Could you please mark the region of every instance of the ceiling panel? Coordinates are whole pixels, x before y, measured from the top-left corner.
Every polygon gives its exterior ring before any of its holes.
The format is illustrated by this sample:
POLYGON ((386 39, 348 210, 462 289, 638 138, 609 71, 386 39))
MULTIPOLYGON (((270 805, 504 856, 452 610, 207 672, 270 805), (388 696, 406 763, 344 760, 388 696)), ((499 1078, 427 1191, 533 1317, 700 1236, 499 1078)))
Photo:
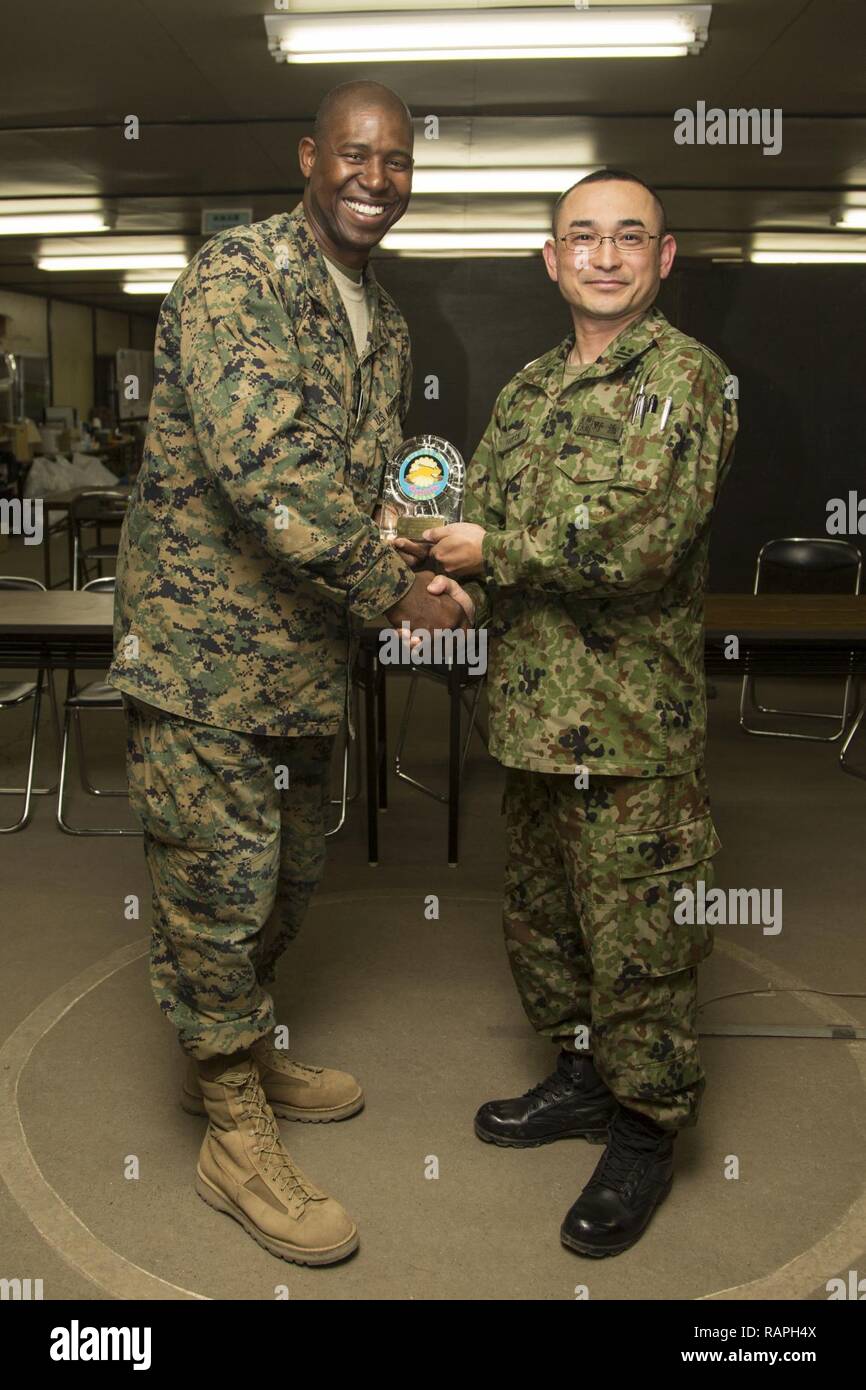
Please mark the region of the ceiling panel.
MULTIPOLYGON (((50 1, 6 8, 2 28, 7 61, 0 91, 0 210, 69 205, 83 197, 107 212, 119 239, 158 234, 191 254, 198 247, 201 207, 226 201, 251 205, 256 220, 294 205, 302 189, 296 146, 326 88, 357 76, 376 77, 401 91, 417 116, 440 116, 440 140, 416 142, 419 166, 539 164, 570 168, 623 164, 658 186, 686 255, 742 254, 761 231, 829 233, 830 215, 845 203, 866 204, 866 3, 862 0, 715 0, 707 49, 690 59, 521 62, 312 67, 277 65, 267 52, 263 19, 267 0, 103 0, 75 5, 50 1), (673 111, 697 103, 783 108, 783 152, 767 157, 756 147, 679 146, 673 140, 673 111), (142 121, 139 141, 123 140, 122 119, 132 113, 142 121)), ((417 197, 403 226, 498 228, 544 225, 548 198, 476 197, 417 197)), ((147 309, 120 292, 119 276, 44 275, 33 267, 40 243, 31 238, 1 238, 0 285, 147 309)), ((370 9, 347 0, 292 0, 296 8, 370 9)))

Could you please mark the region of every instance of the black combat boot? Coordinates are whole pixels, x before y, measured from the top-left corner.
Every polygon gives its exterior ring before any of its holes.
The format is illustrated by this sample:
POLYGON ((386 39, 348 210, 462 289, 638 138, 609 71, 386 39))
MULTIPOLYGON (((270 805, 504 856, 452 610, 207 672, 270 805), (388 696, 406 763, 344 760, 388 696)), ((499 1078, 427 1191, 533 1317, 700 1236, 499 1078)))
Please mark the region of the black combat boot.
POLYGON ((566 1215, 561 1230, 562 1244, 586 1256, 597 1257, 621 1253, 636 1243, 648 1224, 654 1210, 666 1197, 672 1186, 674 1131, 664 1130, 647 1117, 622 1107, 612 1122, 608 1146, 581 1195, 566 1215))
POLYGON ((475 1118, 475 1132, 482 1140, 504 1146, 523 1147, 536 1146, 567 1137, 583 1137, 594 1143, 607 1143, 608 1127, 618 1108, 617 1101, 596 1072, 590 1056, 560 1051, 555 1072, 518 1098, 492 1101, 482 1105, 475 1118))

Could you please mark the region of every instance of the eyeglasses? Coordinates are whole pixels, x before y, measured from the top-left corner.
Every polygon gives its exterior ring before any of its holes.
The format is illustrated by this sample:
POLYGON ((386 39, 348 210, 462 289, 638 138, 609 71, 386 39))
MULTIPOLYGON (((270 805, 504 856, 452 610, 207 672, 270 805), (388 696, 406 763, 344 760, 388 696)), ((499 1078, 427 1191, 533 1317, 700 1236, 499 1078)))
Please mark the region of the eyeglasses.
POLYGON ((660 239, 663 234, 651 234, 641 229, 632 229, 619 232, 613 236, 607 236, 585 231, 573 231, 557 239, 562 242, 571 250, 580 249, 592 254, 599 249, 602 243, 610 240, 619 251, 634 251, 645 250, 652 239, 660 239))

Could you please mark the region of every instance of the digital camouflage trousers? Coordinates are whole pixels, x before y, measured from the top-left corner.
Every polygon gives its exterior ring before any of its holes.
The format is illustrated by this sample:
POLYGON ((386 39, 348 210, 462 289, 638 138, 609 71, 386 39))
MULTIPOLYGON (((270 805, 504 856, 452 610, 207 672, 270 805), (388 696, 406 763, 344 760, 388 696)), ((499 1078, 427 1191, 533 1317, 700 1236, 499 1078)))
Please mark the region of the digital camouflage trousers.
POLYGON ((695 1123, 705 1084, 699 1053, 696 1020, 697 964, 713 950, 711 926, 677 924, 675 891, 713 882, 712 858, 721 846, 712 823, 703 769, 682 775, 648 779, 590 775, 587 788, 579 789, 573 776, 509 770, 503 802, 507 834, 504 927, 511 968, 525 1011, 536 1030, 569 1050, 585 1048, 593 1055, 595 1067, 620 1103, 673 1130, 695 1123))
POLYGON ((228 732, 129 701, 127 705, 127 765, 131 804, 143 827, 145 853, 153 890, 151 981, 160 1009, 176 1028, 184 1051, 199 1059, 235 1052, 269 1033, 275 1025, 273 1001, 266 987, 273 979, 277 960, 298 931, 324 866, 325 812, 333 737, 267 737, 228 732))

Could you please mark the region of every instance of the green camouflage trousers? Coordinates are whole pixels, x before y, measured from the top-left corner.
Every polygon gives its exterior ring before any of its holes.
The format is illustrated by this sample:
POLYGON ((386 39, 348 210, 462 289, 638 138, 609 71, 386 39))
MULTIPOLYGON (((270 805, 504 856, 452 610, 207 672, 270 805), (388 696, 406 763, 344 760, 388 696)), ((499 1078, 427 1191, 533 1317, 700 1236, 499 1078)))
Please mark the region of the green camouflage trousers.
POLYGON ((324 831, 332 737, 267 737, 228 732, 127 701, 127 765, 131 804, 143 827, 145 852, 153 889, 151 983, 161 1010, 177 1029, 183 1050, 199 1059, 233 1052, 268 1034, 275 1025, 272 999, 265 986, 273 980, 276 961, 299 929, 324 865, 324 831))
POLYGON ((586 1037, 597 1070, 620 1103, 673 1130, 695 1123, 705 1082, 699 1055, 696 1024, 696 966, 712 951, 713 935, 710 925, 676 925, 674 893, 703 879, 709 889, 713 881, 712 857, 721 846, 712 823, 703 769, 683 775, 650 779, 590 775, 586 789, 577 789, 572 776, 509 770, 503 803, 507 840, 504 927, 511 968, 527 1015, 536 1030, 572 1051, 586 1037))

